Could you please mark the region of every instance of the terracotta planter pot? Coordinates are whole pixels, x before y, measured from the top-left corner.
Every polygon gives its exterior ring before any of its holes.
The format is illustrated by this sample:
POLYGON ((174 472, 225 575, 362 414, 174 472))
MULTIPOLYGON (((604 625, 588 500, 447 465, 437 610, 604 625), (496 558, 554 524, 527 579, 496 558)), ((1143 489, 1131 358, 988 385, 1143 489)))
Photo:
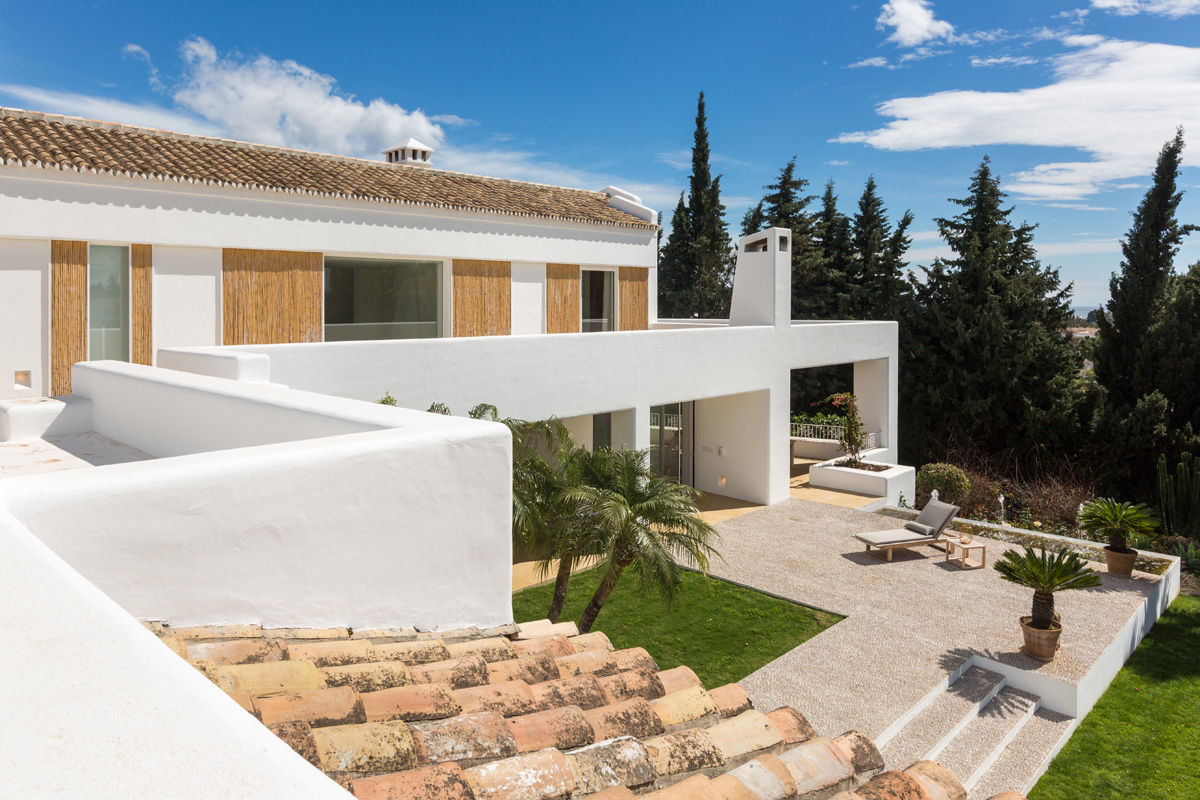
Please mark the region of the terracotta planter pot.
POLYGON ((1104 549, 1108 573, 1112 576, 1130 578, 1135 562, 1139 552, 1131 548, 1124 552, 1114 550, 1108 545, 1104 549))
POLYGON ((1062 627, 1060 623, 1055 621, 1050 629, 1034 628, 1029 624, 1033 616, 1022 616, 1020 622, 1024 638, 1024 650, 1027 655, 1036 660, 1046 662, 1053 661, 1058 647, 1058 642, 1062 632, 1062 627))

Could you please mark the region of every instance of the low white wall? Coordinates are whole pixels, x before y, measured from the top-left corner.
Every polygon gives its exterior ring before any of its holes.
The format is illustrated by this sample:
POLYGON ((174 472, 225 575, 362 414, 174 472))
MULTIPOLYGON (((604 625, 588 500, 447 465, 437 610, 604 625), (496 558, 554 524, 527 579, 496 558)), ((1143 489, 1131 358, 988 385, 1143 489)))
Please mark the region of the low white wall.
POLYGON ((346 798, 345 792, 285 744, 34 537, 17 519, 0 507, 0 593, 5 611, 0 617, 0 675, 0 795, 11 798, 110 798, 119 799, 242 797, 346 798))
MULTIPOLYGON (((814 487, 832 489, 885 498, 884 505, 899 506, 902 500, 910 506, 915 498, 915 467, 900 465, 889 465, 888 469, 878 472, 835 466, 838 458, 811 465, 809 471, 809 484, 814 487)), ((862 452, 862 460, 874 463, 882 463, 887 454, 885 448, 862 452)))
POLYGON ((545 331, 546 297, 546 265, 542 263, 532 263, 514 262, 511 266, 511 334, 516 335, 541 334, 545 331))
POLYGON ((383 429, 406 422, 386 407, 286 389, 270 385, 246 383, 122 362, 81 362, 73 368, 73 393, 91 400, 93 430, 157 457, 172 456, 383 429))
POLYGON ((824 460, 835 459, 844 455, 839 443, 834 440, 791 437, 792 453, 795 458, 800 458, 824 460))
POLYGON ((217 247, 206 248, 155 246, 153 250, 152 324, 154 349, 221 344, 222 250, 217 247))
POLYGON ((0 239, 0 399, 44 396, 48 391, 47 367, 49 356, 48 346, 49 274, 50 245, 48 240, 0 239), (15 385, 14 372, 26 370, 31 372, 30 388, 26 389, 15 385))
POLYGON ((75 388, 92 402, 94 430, 154 455, 178 457, 8 479, 0 483, 0 502, 68 562, 136 616, 187 624, 243 621, 279 625, 427 626, 488 625, 511 622, 511 436, 502 425, 123 363, 97 362, 75 365, 75 388))

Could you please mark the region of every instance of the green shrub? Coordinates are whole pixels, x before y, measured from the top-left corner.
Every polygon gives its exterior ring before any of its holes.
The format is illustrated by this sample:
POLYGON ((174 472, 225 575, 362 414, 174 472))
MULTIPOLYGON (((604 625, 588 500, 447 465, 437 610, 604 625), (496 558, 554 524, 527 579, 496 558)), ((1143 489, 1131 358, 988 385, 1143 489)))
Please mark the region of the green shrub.
POLYGON ((1160 456, 1157 467, 1159 510, 1166 534, 1200 540, 1200 459, 1196 459, 1189 453, 1185 453, 1172 474, 1168 469, 1165 457, 1160 456))
POLYGON ((843 426, 845 423, 845 416, 838 414, 834 414, 823 412, 812 412, 810 413, 801 413, 792 415, 792 422, 799 424, 825 425, 832 426, 843 426))
POLYGON ((435 401, 431 405, 427 410, 428 413, 433 413, 450 416, 451 412, 447 405, 443 403, 435 401))
POLYGON ((395 398, 389 394, 391 392, 385 392, 385 395, 376 402, 379 404, 389 406, 397 406, 397 402, 395 398))
POLYGON ((923 465, 916 474, 916 489, 918 506, 923 507, 929 500, 933 490, 937 490, 941 501, 962 506, 971 494, 971 482, 960 468, 948 463, 936 462, 923 465))

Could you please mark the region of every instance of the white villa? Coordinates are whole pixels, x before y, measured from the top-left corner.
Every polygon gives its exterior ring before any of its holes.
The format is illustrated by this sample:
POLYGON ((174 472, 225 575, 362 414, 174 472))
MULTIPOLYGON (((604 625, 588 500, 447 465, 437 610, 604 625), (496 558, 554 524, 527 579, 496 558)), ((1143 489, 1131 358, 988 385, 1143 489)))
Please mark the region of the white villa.
MULTIPOLYGON (((433 150, 410 139, 372 161, 0 108, 0 642, 0 797, 257 797, 452 800, 602 800, 712 798, 966 799, 961 779, 930 758, 889 767, 867 733, 817 730, 789 704, 763 714, 739 684, 706 688, 686 665, 662 671, 642 648, 615 649, 602 632, 578 636, 573 624, 513 624, 511 437, 505 426, 461 416, 483 402, 514 418, 561 417, 582 445, 648 449, 654 469, 706 492, 785 510, 793 462, 789 403, 792 370, 848 363, 875 461, 896 463, 898 334, 895 322, 792 321, 790 231, 772 228, 740 239, 729 320, 663 320, 656 313, 657 214, 620 188, 572 189, 437 170, 433 150), (459 417, 425 412, 442 402, 459 417)), ((1113 645, 1099 648, 1085 680, 1050 679, 1068 734, 1178 587, 1175 578, 1115 609, 1113 645)), ((888 715, 890 738, 968 669, 994 670, 998 681, 973 714, 1009 685, 1029 690, 1020 665, 994 665, 978 653, 895 690, 911 713, 888 715)), ((912 469, 896 468, 851 488, 893 505, 913 496, 912 469)), ((851 581, 888 574, 832 554, 851 581)), ((879 638, 838 622, 856 650, 879 638)))

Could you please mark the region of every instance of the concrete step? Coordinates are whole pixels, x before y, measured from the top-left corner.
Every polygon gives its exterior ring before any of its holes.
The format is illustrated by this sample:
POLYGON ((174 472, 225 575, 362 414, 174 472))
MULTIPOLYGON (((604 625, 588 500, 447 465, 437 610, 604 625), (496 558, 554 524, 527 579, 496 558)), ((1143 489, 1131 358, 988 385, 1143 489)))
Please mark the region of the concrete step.
POLYGON ((1019 733, 1008 745, 996 761, 988 768, 969 791, 969 800, 984 800, 1004 791, 1013 790, 1027 794, 1051 758, 1061 747, 1072 730, 1076 719, 1040 707, 1020 729, 1019 733))
POLYGON ((1006 685, 940 753, 938 760, 963 782, 968 791, 978 781, 991 765, 1003 755, 1006 747, 1020 735, 1022 728, 1038 708, 1039 697, 1006 685))
POLYGON ((977 667, 971 667, 906 724, 881 750, 888 769, 902 770, 918 760, 935 759, 941 751, 977 714, 980 709, 987 705, 1004 686, 1003 675, 977 667))

